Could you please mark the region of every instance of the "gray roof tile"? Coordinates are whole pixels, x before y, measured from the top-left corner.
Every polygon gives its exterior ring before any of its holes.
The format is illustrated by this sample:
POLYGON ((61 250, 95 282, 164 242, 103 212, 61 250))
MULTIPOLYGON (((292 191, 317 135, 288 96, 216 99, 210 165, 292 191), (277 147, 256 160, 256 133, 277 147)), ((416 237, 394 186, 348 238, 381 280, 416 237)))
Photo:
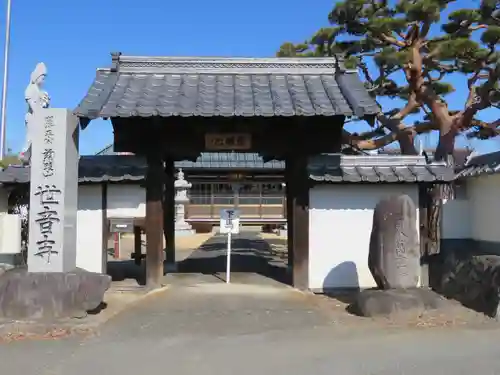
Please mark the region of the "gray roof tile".
POLYGON ((493 174, 500 173, 500 151, 496 152, 480 155, 468 159, 464 166, 458 172, 456 178, 458 179, 477 176, 483 174, 493 174))
MULTIPOLYGON (((473 151, 469 148, 456 148, 453 152, 452 157, 453 155, 453 160, 456 168, 462 168, 473 151)), ((390 147, 383 149, 379 149, 379 154, 388 155, 401 155, 401 150, 398 148, 390 147)), ((435 148, 425 148, 423 151, 426 153, 431 161, 435 152, 435 148)))
MULTIPOLYGON (((198 158, 194 161, 187 160, 177 161, 175 163, 175 168, 198 169, 202 168, 225 169, 243 168, 246 169, 284 169, 285 165, 284 161, 276 160, 266 161, 257 153, 225 152, 202 152, 198 158)), ((97 153, 96 155, 134 155, 130 153, 117 153, 113 151, 113 145, 109 145, 97 153)))
POLYGON ((87 119, 120 117, 219 116, 332 116, 336 115, 359 116, 376 114, 380 107, 368 94, 356 72, 338 68, 333 58, 303 58, 285 59, 277 58, 255 59, 206 58, 145 57, 115 56, 113 68, 107 69, 98 69, 95 79, 88 92, 75 111, 79 117, 87 119))
MULTIPOLYGON (((79 183, 86 183, 117 182, 130 181, 139 181, 144 179, 146 168, 146 164, 144 159, 136 157, 117 155, 105 155, 103 156, 84 156, 80 157, 79 166, 79 183)), ((10 166, 0 171, 0 184, 28 183, 30 179, 30 167, 16 166, 10 166)))
POLYGON ((185 160, 183 161, 175 161, 175 168, 198 169, 202 168, 219 169, 271 169, 284 170, 286 162, 277 160, 266 161, 257 153, 242 153, 222 152, 218 153, 204 152, 194 161, 185 160))
MULTIPOLYGON (((309 178, 315 181, 334 183, 338 182, 357 183, 363 182, 370 183, 387 182, 385 183, 451 181, 454 177, 453 169, 441 164, 426 164, 424 157, 394 156, 353 156, 330 154, 311 158, 308 167, 309 178)), ((117 182, 140 181, 144 180, 147 166, 144 158, 128 155, 100 155, 98 156, 81 156, 79 166, 79 182, 86 183, 117 182)), ((229 153, 204 153, 194 162, 185 161, 176 163, 176 168, 219 168, 223 169, 240 168, 272 168, 283 173, 284 162, 280 161, 266 162, 256 154, 250 153, 237 154, 229 153)), ((0 184, 29 183, 29 167, 11 166, 0 171, 0 184)))
POLYGON ((359 156, 337 155, 329 154, 331 155, 321 155, 311 159, 308 167, 310 179, 320 182, 338 183, 342 182, 353 183, 361 182, 374 183, 381 182, 388 183, 411 182, 434 182, 441 181, 446 182, 454 180, 453 168, 449 168, 445 164, 439 163, 427 164, 424 157, 418 156, 381 155, 365 156, 359 156))
MULTIPOLYGON (((147 166, 144 158, 131 155, 97 155, 93 156, 84 156, 80 157, 79 168, 79 182, 84 183, 117 182, 138 181, 144 180, 147 166)), ((202 153, 196 161, 180 161, 175 163, 175 168, 184 168, 188 170, 197 168, 230 169, 274 169, 280 171, 284 170, 284 162, 275 160, 265 162, 263 158, 254 153, 245 153, 241 154, 233 153, 202 153)), ((0 171, 0 184, 25 183, 29 182, 29 178, 30 168, 21 166, 10 166, 0 171)))

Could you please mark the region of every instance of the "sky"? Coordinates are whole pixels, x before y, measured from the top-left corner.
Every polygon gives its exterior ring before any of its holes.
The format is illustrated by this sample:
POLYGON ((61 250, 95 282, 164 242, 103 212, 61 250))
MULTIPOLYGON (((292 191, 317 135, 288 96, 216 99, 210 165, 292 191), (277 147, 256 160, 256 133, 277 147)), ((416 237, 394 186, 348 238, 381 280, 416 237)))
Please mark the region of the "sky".
MULTIPOLYGON (((256 0, 240 3, 227 0, 198 1, 133 0, 92 0, 80 1, 52 0, 48 1, 12 0, 10 65, 8 84, 7 111, 7 147, 19 153, 25 136, 24 116, 26 109, 24 91, 29 81, 30 74, 38 62, 44 62, 48 70, 45 89, 51 97, 51 106, 74 109, 83 97, 94 79, 96 69, 109 66, 111 62, 110 53, 116 51, 129 55, 272 57, 284 41, 300 42, 312 35, 319 27, 327 25, 327 16, 334 3, 330 0, 314 0, 314 6, 303 0, 256 0)), ((109 121, 97 120, 82 132, 80 140, 80 154, 93 154, 113 142, 112 129, 109 121)), ((500 141, 492 140, 484 142, 473 141, 473 146, 481 152, 489 152, 500 148, 500 141)), ((1 0, 0 5, 0 35, 2 52, 5 26, 6 0, 1 0)), ((458 101, 463 93, 458 92, 458 101)))

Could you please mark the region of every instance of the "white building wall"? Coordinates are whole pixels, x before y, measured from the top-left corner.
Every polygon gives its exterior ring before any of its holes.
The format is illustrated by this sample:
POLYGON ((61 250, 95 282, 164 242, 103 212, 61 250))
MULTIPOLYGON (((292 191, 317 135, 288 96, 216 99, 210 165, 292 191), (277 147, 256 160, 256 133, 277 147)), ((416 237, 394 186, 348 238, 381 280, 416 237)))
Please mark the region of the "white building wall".
POLYGON ((138 184, 131 185, 123 184, 109 184, 108 187, 107 214, 108 218, 116 218, 125 217, 132 218, 145 217, 146 197, 146 190, 138 184))
MULTIPOLYGON (((416 184, 400 185, 383 185, 379 184, 363 185, 351 184, 353 185, 320 185, 310 189, 309 234, 309 288, 314 291, 319 291, 330 288, 367 288, 376 286, 368 267, 368 255, 374 208, 382 198, 396 194, 407 194, 412 198, 418 209, 418 188, 416 184)), ((419 216, 417 211, 417 231, 419 216)))
POLYGON ((471 223, 469 209, 470 204, 468 196, 464 196, 456 199, 444 202, 442 214, 442 239, 464 239, 471 238, 471 223))
POLYGON ((78 196, 77 229, 77 267, 81 268, 90 272, 105 273, 106 269, 107 256, 103 247, 103 235, 102 230, 103 226, 102 219, 102 185, 80 185, 78 196))
MULTIPOLYGON (((88 271, 95 272, 106 273, 106 268, 107 258, 106 249, 103 249, 102 228, 102 185, 79 185, 78 217, 77 246, 77 266, 88 271)), ((145 189, 138 185, 116 184, 107 184, 107 219, 124 217, 129 218, 145 217, 145 189)))
MULTIPOLYGON (((12 237, 12 236, 1 238, 0 241, 2 250, 5 249, 16 249, 20 250, 21 242, 21 231, 19 227, 18 230, 17 237, 12 237)), ((0 186, 0 214, 8 214, 8 199, 10 194, 9 189, 0 186)), ((14 265, 16 257, 14 254, 0 254, 0 263, 5 264, 14 265)), ((2 236, 8 235, 13 228, 1 228, 2 236)), ((20 221, 17 225, 21 225, 20 221)))
POLYGON ((493 242, 500 242, 500 174, 482 175, 467 179, 467 188, 469 200, 470 214, 470 230, 472 239, 493 242))

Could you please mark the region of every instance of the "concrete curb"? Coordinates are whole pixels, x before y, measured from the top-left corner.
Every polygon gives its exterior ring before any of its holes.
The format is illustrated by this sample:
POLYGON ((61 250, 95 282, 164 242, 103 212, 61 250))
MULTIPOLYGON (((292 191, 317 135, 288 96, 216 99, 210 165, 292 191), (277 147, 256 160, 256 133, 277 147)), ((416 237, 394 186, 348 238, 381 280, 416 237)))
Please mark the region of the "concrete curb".
POLYGON ((163 285, 159 288, 153 289, 148 291, 142 292, 136 293, 138 292, 117 292, 115 293, 132 294, 138 294, 137 298, 132 300, 127 303, 124 303, 122 307, 111 312, 105 316, 104 316, 96 323, 97 327, 105 323, 127 309, 133 307, 145 299, 149 297, 160 293, 165 291, 169 289, 169 285, 163 285))
MULTIPOLYGON (((147 298, 168 290, 168 286, 161 287, 144 293, 138 293, 137 297, 128 302, 124 303, 121 307, 110 311, 106 313, 106 309, 99 314, 91 317, 90 321, 78 323, 78 319, 74 318, 54 322, 20 321, 14 320, 0 324, 0 343, 30 339, 40 340, 49 339, 57 339, 75 335, 92 335, 97 333, 97 329, 126 310, 135 306, 147 298)), ((126 291, 122 293, 128 294, 126 291)))

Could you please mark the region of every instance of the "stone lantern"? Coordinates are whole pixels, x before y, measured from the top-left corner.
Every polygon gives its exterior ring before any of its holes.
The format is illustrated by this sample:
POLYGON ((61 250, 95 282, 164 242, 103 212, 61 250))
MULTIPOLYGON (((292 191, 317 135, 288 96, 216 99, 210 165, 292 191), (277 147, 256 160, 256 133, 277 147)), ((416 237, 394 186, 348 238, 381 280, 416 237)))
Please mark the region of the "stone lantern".
POLYGON ((176 235, 181 235, 194 234, 195 232, 192 227, 189 223, 185 221, 186 206, 189 202, 188 191, 192 186, 192 184, 185 180, 183 171, 180 168, 176 179, 174 183, 175 193, 175 231, 176 235))

